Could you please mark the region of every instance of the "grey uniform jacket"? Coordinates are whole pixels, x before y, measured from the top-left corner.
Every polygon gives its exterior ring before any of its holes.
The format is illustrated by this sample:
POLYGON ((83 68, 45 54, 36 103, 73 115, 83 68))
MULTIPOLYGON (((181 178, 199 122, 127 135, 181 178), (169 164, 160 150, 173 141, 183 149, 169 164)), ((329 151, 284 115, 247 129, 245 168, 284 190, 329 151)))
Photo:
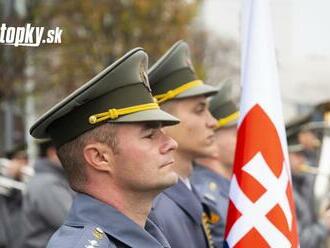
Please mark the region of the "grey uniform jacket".
POLYGON ((127 217, 111 206, 85 194, 78 193, 75 199, 65 222, 53 236, 50 241, 47 247, 52 248, 111 248, 115 247, 120 248, 170 248, 170 246, 162 233, 152 221, 147 220, 145 230, 127 217))
POLYGON ((0 196, 0 218, 1 222, 0 231, 0 247, 10 247, 11 244, 10 241, 12 237, 12 229, 15 229, 11 225, 9 214, 9 212, 7 208, 6 200, 5 196, 1 195, 0 196))
POLYGON ((225 227, 229 200, 229 193, 230 181, 222 176, 204 167, 195 164, 193 174, 192 172, 191 181, 192 185, 194 186, 204 201, 208 200, 214 202, 216 207, 215 207, 220 216, 218 223, 214 223, 214 225, 211 225, 212 235, 215 243, 217 247, 223 247, 223 243, 225 227))
POLYGON ((169 242, 172 248, 203 248, 208 247, 208 244, 206 236, 202 226, 202 220, 203 207, 200 201, 192 191, 188 189, 186 185, 180 180, 177 184, 163 191, 154 201, 152 210, 149 216, 162 231, 169 242))
POLYGON ((323 248, 327 247, 325 243, 327 238, 329 234, 325 226, 314 217, 313 210, 309 205, 307 200, 303 194, 297 190, 297 186, 296 182, 298 178, 294 175, 292 175, 293 183, 293 190, 296 210, 298 222, 299 238, 300 246, 302 248, 323 248))
POLYGON ((21 248, 44 248, 47 244, 52 234, 62 225, 71 205, 74 193, 71 189, 65 176, 64 171, 60 166, 52 164, 48 159, 39 159, 35 166, 35 174, 28 183, 26 193, 23 198, 22 227, 23 237, 21 243, 21 248))

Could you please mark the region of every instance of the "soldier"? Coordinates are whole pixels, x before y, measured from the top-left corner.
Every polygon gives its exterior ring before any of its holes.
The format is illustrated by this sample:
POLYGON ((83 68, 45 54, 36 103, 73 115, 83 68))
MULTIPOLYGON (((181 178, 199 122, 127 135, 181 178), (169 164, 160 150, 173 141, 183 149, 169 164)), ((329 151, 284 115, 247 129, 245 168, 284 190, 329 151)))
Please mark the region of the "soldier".
POLYGON ((175 141, 163 133, 161 126, 174 124, 178 123, 178 119, 160 110, 158 105, 152 97, 146 72, 147 64, 147 55, 140 47, 128 53, 55 106, 45 114, 30 128, 30 134, 36 138, 51 138, 57 147, 58 155, 67 174, 71 186, 77 193, 65 222, 50 240, 48 247, 90 247, 108 247, 159 248, 170 247, 159 229, 147 217, 151 208, 153 199, 164 189, 176 183, 178 178, 172 167, 174 160, 172 154, 177 145, 175 141))
MULTIPOLYGON (((293 145, 299 145, 299 155, 303 156, 305 160, 306 160, 304 164, 309 166, 303 166, 299 168, 301 171, 308 170, 318 170, 318 164, 321 141, 318 136, 322 137, 321 136, 324 125, 322 122, 315 122, 310 120, 310 115, 307 115, 294 119, 287 124, 286 127, 288 144, 293 145)), ((300 194, 306 201, 310 207, 314 211, 315 200, 314 189, 316 175, 312 173, 301 173, 299 174, 293 175, 294 186, 294 190, 300 193, 300 194)), ((296 158, 296 157, 293 153, 293 157, 296 158)))
POLYGON ((4 176, 8 178, 11 185, 7 185, 7 189, 3 196, 1 196, 1 205, 4 204, 6 205, 1 207, 2 222, 2 228, 5 228, 7 244, 8 245, 4 247, 17 247, 19 243, 23 229, 21 224, 22 214, 22 198, 23 196, 22 191, 25 187, 24 180, 24 169, 28 167, 28 160, 26 150, 26 146, 22 144, 16 147, 12 150, 7 153, 9 161, 4 171, 4 176), (14 185, 18 185, 20 187, 14 187, 14 185))
MULTIPOLYGON (((304 192, 301 192, 300 188, 301 180, 307 175, 303 172, 305 167, 308 167, 305 162, 308 162, 304 152, 304 146, 300 144, 291 144, 289 147, 289 157, 292 175, 293 188, 294 200, 295 198, 296 213, 298 221, 298 225, 300 244, 301 248, 310 248, 308 247, 319 248, 326 247, 325 243, 328 236, 330 232, 330 208, 326 209, 318 216, 315 212, 314 206, 312 206, 306 197, 304 192)), ((309 166, 311 168, 314 168, 309 166)))
MULTIPOLYGON (((209 109, 214 118, 216 118, 217 122, 215 137, 216 152, 210 156, 198 160, 195 164, 194 171, 191 179, 193 184, 202 196, 211 199, 216 202, 217 208, 223 223, 225 227, 227 213, 229 193, 230 179, 232 172, 234 160, 236 143, 236 131, 239 114, 237 106, 231 99, 231 91, 232 85, 230 81, 226 81, 219 90, 216 96, 212 97, 209 109)), ((214 236, 222 238, 224 237, 224 227, 214 236)))
POLYGON ((318 166, 319 155, 321 143, 320 136, 321 127, 319 125, 319 121, 315 122, 311 113, 307 114, 296 118, 289 122, 286 126, 287 135, 290 143, 294 141, 302 145, 304 149, 304 152, 308 161, 309 165, 316 167, 318 166))
POLYGON ((37 160, 34 167, 35 173, 33 177, 28 181, 26 189, 23 199, 22 221, 23 219, 22 228, 23 236, 21 246, 23 248, 41 248, 46 246, 53 233, 62 225, 71 205, 74 193, 70 188, 67 180, 65 176, 63 168, 56 154, 56 149, 50 140, 39 141, 40 159, 37 160))
POLYGON ((11 220, 9 215, 9 211, 7 205, 6 197, 0 193, 0 216, 1 220, 0 233, 0 247, 2 248, 6 248, 11 246, 11 242, 10 242, 14 232, 12 229, 14 229, 11 224, 11 220))
POLYGON ((174 115, 180 119, 181 123, 175 127, 171 127, 165 128, 165 132, 172 137, 178 142, 178 148, 174 155, 175 159, 174 169, 178 174, 180 178, 179 182, 174 186, 166 190, 155 199, 150 217, 153 219, 163 232, 168 240, 172 248, 182 248, 184 247, 195 248, 213 247, 208 222, 211 215, 210 209, 199 196, 189 180, 192 170, 193 164, 193 160, 200 156, 207 155, 213 151, 212 147, 214 139, 214 129, 216 122, 208 110, 207 96, 214 94, 218 91, 211 86, 205 85, 202 81, 197 79, 190 60, 189 47, 185 42, 179 41, 170 48, 168 52, 153 65, 148 74, 153 94, 160 104, 162 109, 174 115))

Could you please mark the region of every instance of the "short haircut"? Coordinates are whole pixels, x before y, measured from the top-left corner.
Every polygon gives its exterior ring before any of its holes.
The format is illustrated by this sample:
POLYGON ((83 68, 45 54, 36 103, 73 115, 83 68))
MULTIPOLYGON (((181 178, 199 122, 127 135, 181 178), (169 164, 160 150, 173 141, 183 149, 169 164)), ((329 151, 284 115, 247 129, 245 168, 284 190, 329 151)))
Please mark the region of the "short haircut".
POLYGON ((79 136, 73 140, 69 142, 64 144, 57 149, 58 156, 66 173, 68 177, 69 182, 72 189, 78 192, 83 192, 85 185, 87 181, 86 166, 86 161, 84 158, 83 151, 85 146, 92 142, 98 142, 103 143, 108 145, 112 148, 115 154, 118 150, 116 132, 116 124, 106 123, 87 132, 79 136))

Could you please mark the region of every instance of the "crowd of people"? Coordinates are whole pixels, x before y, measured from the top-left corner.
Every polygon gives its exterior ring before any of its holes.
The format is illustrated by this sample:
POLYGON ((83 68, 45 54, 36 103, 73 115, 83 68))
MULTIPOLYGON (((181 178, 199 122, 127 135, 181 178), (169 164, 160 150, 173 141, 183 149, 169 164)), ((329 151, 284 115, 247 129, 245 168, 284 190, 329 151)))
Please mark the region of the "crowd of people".
MULTIPOLYGON (((231 82, 227 81, 216 88, 206 84, 197 77, 192 63, 188 43, 179 40, 148 70, 148 56, 141 48, 133 49, 64 99, 39 118, 30 129, 30 134, 35 138, 39 148, 39 158, 34 162, 32 174, 24 148, 20 148, 1 161, 0 202, 0 247, 36 248, 41 247, 81 247, 192 248, 223 247, 231 177, 234 161, 239 110, 231 91, 231 82)), ((289 153, 301 248, 326 248, 330 229, 330 211, 329 196, 325 194, 323 202, 315 201, 314 186, 318 176, 330 177, 318 169, 323 138, 327 136, 329 126, 324 117, 317 119, 313 113, 287 125, 289 153)), ((314 111, 323 116, 329 109, 326 104, 314 111)))

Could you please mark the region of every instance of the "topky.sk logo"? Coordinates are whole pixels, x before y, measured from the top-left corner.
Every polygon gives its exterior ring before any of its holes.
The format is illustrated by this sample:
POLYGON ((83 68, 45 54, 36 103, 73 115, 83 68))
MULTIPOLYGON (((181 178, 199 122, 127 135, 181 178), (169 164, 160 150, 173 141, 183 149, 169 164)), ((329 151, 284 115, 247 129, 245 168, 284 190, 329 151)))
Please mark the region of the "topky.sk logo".
POLYGON ((33 26, 29 23, 26 24, 26 26, 16 27, 9 27, 6 23, 2 23, 0 27, 0 44, 7 45, 12 45, 16 47, 21 46, 38 47, 42 44, 61 44, 61 38, 63 30, 57 26, 53 29, 45 30, 45 27, 41 27, 33 26))

